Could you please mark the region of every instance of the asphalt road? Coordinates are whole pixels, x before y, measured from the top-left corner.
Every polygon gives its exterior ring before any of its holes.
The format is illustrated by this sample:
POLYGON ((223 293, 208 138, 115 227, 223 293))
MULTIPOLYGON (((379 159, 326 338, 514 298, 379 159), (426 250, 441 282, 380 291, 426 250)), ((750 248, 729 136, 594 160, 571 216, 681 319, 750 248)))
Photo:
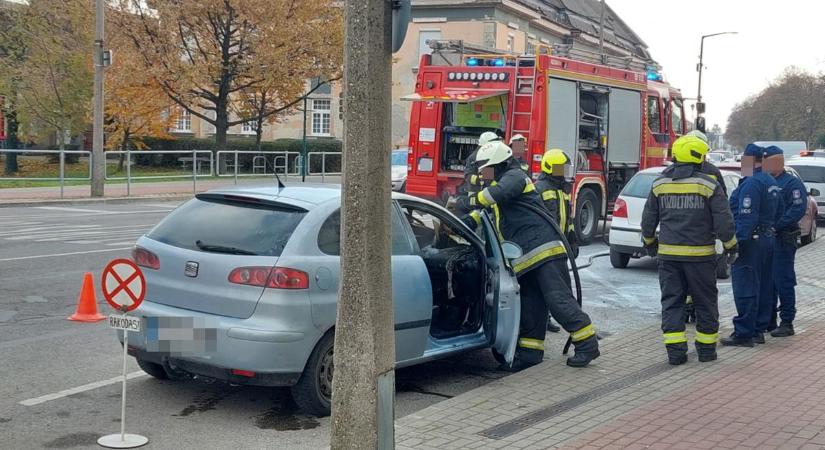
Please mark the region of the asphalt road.
MULTIPOLYGON (((0 406, 0 448, 96 448, 97 437, 119 431, 121 348, 105 322, 91 324, 66 321, 74 309, 84 272, 93 272, 96 281, 108 260, 129 256, 131 244, 177 205, 172 202, 149 201, 137 203, 0 208, 0 406)), ((183 382, 159 381, 144 375, 129 357, 127 372, 131 374, 127 396, 127 431, 150 437, 148 448, 265 448, 310 449, 323 448, 328 442, 329 419, 305 416, 298 412, 286 389, 249 388, 200 379, 183 382)), ((581 272, 586 309, 605 338, 657 322, 660 313, 655 263, 649 259, 633 261, 627 270, 612 269, 607 258, 600 258, 581 272)), ((397 378, 397 415, 401 417, 504 376, 487 351, 479 351, 398 371, 397 378)), ((579 261, 608 249, 602 242, 583 248, 579 261)), ((564 363, 560 351, 548 351, 546 358, 553 363, 564 363)), ((551 335, 552 346, 558 350, 567 336, 551 335)), ((97 288, 99 306, 104 313, 109 312, 97 288)), ((730 289, 722 283, 719 290, 730 289)))

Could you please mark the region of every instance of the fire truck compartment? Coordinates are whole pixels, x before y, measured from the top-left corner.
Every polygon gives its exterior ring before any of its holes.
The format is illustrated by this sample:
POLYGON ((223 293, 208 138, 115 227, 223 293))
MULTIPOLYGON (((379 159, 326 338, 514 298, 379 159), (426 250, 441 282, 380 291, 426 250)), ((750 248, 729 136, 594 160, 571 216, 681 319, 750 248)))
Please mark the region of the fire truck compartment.
POLYGON ((447 171, 463 171, 467 159, 477 147, 480 135, 487 131, 492 131, 502 135, 505 125, 507 97, 502 95, 487 98, 467 103, 455 102, 443 102, 442 144, 441 155, 441 169, 447 171))

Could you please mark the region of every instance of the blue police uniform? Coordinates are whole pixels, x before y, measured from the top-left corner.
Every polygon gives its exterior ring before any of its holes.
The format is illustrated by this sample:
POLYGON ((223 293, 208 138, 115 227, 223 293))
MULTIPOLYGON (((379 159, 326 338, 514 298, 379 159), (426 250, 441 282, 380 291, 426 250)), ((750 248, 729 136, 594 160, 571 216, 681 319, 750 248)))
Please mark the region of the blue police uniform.
MULTIPOLYGON (((808 201, 806 189, 803 182, 795 176, 783 171, 776 179, 784 205, 783 213, 774 225, 777 231, 774 247, 773 276, 774 282, 774 290, 772 304, 774 311, 778 300, 779 304, 779 316, 783 325, 790 326, 794 320, 796 311, 795 303, 795 289, 796 281, 794 263, 797 245, 796 241, 800 233, 799 222, 806 213, 808 201)), ((776 318, 775 313, 772 317, 773 325, 775 325, 776 318)))
MULTIPOLYGON (((773 249, 773 226, 779 198, 777 184, 772 177, 756 169, 753 176, 743 178, 735 191, 731 194, 730 205, 734 218, 736 230, 736 237, 739 244, 739 255, 732 267, 732 285, 737 313, 733 320, 735 338, 751 342, 757 332, 757 317, 759 310, 760 291, 762 287, 761 278, 764 274, 762 267, 767 264, 773 249)), ((745 151, 746 156, 762 156, 764 148, 750 144, 745 151)))
MULTIPOLYGON (((760 288, 758 298, 758 307, 756 323, 756 331, 760 334, 775 328, 775 307, 774 272, 775 261, 774 248, 777 237, 776 225, 784 213, 784 204, 781 194, 781 190, 774 177, 760 169, 756 169, 754 175, 768 184, 769 201, 773 206, 771 210, 763 210, 764 214, 760 219, 764 217, 770 220, 771 232, 764 234, 768 235, 759 242, 760 251, 759 253, 761 261, 760 288)), ((784 152, 779 147, 771 146, 763 149, 763 158, 782 154, 784 152)))

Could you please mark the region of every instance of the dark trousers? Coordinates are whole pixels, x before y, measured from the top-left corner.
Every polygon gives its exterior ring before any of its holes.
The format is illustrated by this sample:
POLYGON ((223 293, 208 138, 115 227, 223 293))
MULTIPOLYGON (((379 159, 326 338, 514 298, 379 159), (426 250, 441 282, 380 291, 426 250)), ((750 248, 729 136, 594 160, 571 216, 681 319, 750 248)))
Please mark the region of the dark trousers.
POLYGON ((546 323, 548 311, 557 320, 561 327, 570 333, 577 351, 592 352, 598 349, 598 343, 589 316, 582 311, 571 291, 571 284, 566 259, 557 259, 546 262, 518 278, 521 289, 521 316, 519 342, 515 359, 532 365, 542 361, 544 350, 543 344, 546 331, 546 323))
POLYGON ((695 312, 696 320, 696 339, 697 347, 703 345, 714 347, 718 338, 719 319, 718 306, 718 292, 716 284, 716 260, 689 262, 658 259, 658 270, 661 293, 662 315, 662 329, 665 343, 669 350, 687 351, 685 328, 685 317, 686 297, 690 294, 695 312))
POLYGON ((755 336, 758 310, 758 298, 761 287, 760 283, 761 265, 762 261, 759 254, 759 245, 758 240, 739 241, 739 256, 732 266, 731 272, 732 282, 732 287, 737 314, 733 319, 734 333, 738 336, 744 338, 750 338, 755 336))
MULTIPOLYGON (((779 306, 779 317, 782 322, 790 323, 795 319, 796 309, 795 289, 796 283, 796 278, 794 265, 796 252, 796 245, 795 241, 785 240, 777 236, 774 246, 773 272, 774 288, 774 292, 772 304, 775 311, 778 300, 779 306)), ((776 323, 776 316, 774 311, 773 322, 776 323)))
POLYGON ((769 237, 761 236, 757 241, 758 252, 760 261, 760 270, 759 275, 760 281, 760 285, 757 304, 756 332, 764 332, 771 328, 775 328, 775 297, 773 276, 775 237, 769 237))

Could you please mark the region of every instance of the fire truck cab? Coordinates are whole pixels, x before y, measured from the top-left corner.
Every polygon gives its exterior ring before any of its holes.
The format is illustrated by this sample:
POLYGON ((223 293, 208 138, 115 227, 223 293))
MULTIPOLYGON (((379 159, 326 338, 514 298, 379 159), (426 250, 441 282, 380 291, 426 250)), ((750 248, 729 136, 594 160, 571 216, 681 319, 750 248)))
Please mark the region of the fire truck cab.
POLYGON ((435 42, 433 55, 422 55, 414 93, 401 99, 414 102, 410 122, 407 193, 446 202, 463 181, 464 163, 477 146, 479 136, 486 131, 496 131, 507 143, 515 133, 527 137, 527 146, 518 157, 529 163, 531 177, 539 176, 541 158, 545 151, 554 148, 562 149, 573 163, 575 174, 572 192, 575 225, 580 243, 590 243, 595 236, 600 218, 606 217, 618 193, 637 171, 663 164, 669 153, 670 143, 686 130, 681 93, 665 83, 656 72, 614 67, 556 55, 556 49, 548 47, 538 55, 467 54, 461 44, 435 42))

